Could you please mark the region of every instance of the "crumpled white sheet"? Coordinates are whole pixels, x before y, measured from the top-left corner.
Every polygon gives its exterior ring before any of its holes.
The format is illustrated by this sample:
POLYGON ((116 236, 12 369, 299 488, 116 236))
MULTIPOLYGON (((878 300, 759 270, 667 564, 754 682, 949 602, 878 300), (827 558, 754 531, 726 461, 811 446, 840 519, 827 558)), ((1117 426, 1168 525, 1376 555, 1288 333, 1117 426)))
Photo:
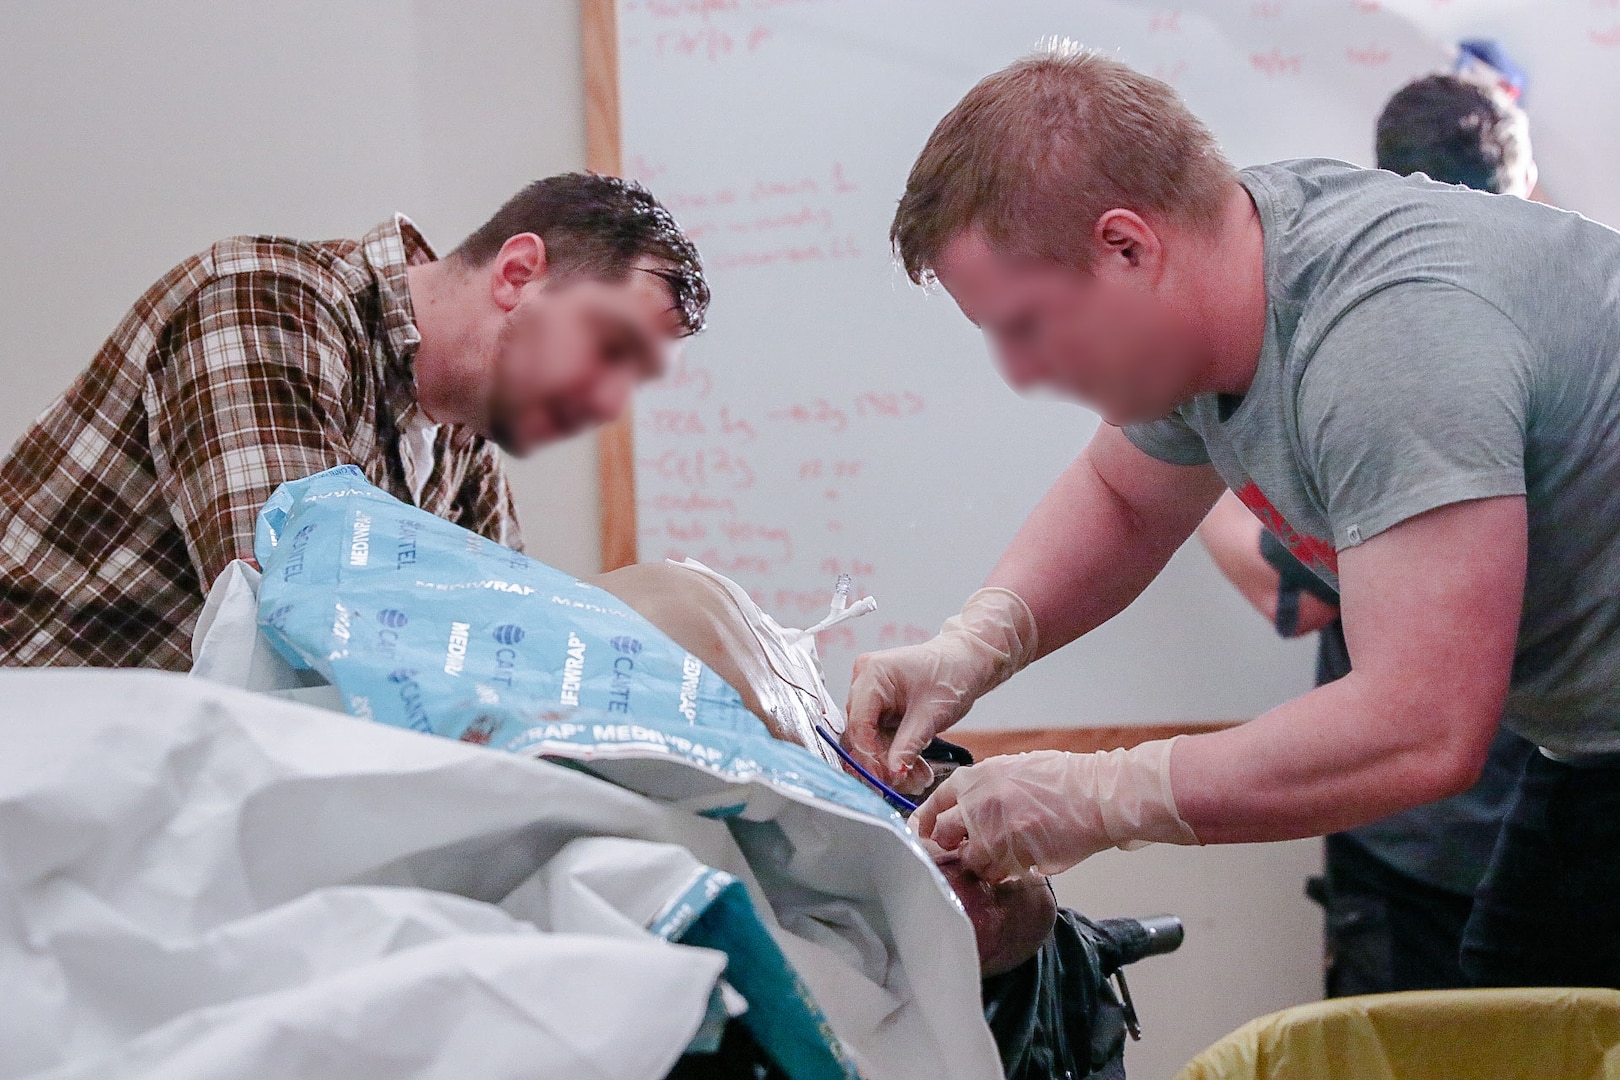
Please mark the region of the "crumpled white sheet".
POLYGON ((702 1016, 710 988, 725 963, 721 953, 576 935, 528 933, 460 933, 374 958, 273 992, 182 1015, 123 1048, 43 1074, 53 1079, 150 1076, 154 1080, 212 1080, 219 1078, 418 1077, 457 1080, 466 1077, 656 1077, 667 1071, 702 1016))
POLYGON ((885 830, 754 790, 747 819, 730 826, 562 766, 385 727, 197 679, 148 672, 0 671, 0 987, 0 1077, 659 1077, 711 1016, 723 955, 607 931, 554 933, 496 907, 574 839, 610 835, 682 847, 703 863, 737 875, 870 1080, 998 1076, 995 1050, 979 1012, 971 928, 885 830), (849 905, 817 916, 839 894, 849 905))
POLYGON ((0 986, 0 1075, 71 1077, 657 1077, 666 1072, 702 1022, 724 955, 662 943, 543 933, 490 904, 572 839, 609 831, 703 848, 715 824, 683 816, 569 769, 400 732, 178 676, 140 672, 0 671, 0 986))

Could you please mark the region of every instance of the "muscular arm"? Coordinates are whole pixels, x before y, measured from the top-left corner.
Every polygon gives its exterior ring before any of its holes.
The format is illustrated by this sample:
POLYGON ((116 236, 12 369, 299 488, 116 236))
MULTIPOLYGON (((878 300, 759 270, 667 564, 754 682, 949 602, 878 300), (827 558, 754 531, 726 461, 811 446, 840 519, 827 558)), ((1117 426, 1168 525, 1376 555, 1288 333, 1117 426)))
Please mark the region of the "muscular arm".
POLYGON ((1179 811, 1204 842, 1250 842, 1296 838, 1339 830, 1464 790, 1476 780, 1495 733, 1508 686, 1523 590, 1527 543, 1526 500, 1515 495, 1450 504, 1420 515, 1340 554, 1344 628, 1355 667, 1351 674, 1228 731, 1182 739, 1174 748, 1171 776, 1179 811))
POLYGON ((1038 504, 996 565, 986 584, 1011 589, 1028 604, 1038 627, 1039 656, 1052 652, 1117 615, 1146 588, 1204 516, 1225 485, 1209 466, 1171 466, 1135 448, 1118 428, 1104 425, 1038 504))

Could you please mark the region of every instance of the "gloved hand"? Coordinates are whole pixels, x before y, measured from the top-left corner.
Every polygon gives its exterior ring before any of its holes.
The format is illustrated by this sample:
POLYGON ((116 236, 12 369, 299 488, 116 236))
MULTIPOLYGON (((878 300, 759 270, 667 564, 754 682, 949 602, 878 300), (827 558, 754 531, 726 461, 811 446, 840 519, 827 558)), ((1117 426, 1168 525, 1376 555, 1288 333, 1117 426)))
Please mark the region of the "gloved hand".
POLYGON ((1087 754, 1043 751, 990 758, 973 766, 956 770, 911 817, 911 826, 921 838, 946 851, 957 851, 966 867, 987 880, 996 881, 1035 869, 1044 874, 1056 874, 1109 847, 1132 849, 1153 842, 1195 845, 1201 842, 1177 811, 1170 779, 1170 758, 1175 739, 1146 742, 1134 748, 1087 754))
POLYGON ((926 789, 932 774, 918 756, 934 736, 962 718, 975 700, 1029 664, 1036 656, 1036 625, 1029 608, 1018 595, 1004 588, 984 588, 970 596, 960 614, 947 620, 936 637, 924 643, 863 655, 855 661, 844 744, 867 768, 899 790, 912 794, 926 789))

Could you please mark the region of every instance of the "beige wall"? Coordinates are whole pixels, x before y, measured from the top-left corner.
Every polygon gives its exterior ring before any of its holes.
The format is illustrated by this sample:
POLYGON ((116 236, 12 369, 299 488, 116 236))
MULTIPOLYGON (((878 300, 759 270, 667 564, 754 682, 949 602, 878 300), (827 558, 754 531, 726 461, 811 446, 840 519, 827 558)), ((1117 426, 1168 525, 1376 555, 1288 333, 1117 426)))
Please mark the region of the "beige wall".
POLYGON ((1184 919, 1186 942, 1175 954, 1147 960, 1127 969, 1127 979, 1142 1022, 1142 1040, 1127 1045, 1126 1064, 1130 1080, 1166 1080, 1203 1048, 1257 1016, 1319 999, 1323 983, 1321 911, 1303 895, 1305 880, 1321 870, 1322 841, 1311 839, 1280 843, 1187 848, 1156 845, 1136 852, 1106 851, 1053 880, 1058 902, 1096 918, 1173 913, 1184 919))
MULTIPOLYGON (((435 244, 447 250, 527 180, 584 165, 578 9, 576 0, 368 0, 110 4, 94 0, 0 0, 0 386, 0 444, 9 445, 84 365, 128 305, 169 266, 218 237, 243 232, 278 232, 305 237, 357 235, 397 209, 411 215, 435 244)), ((583 439, 520 464, 514 472, 531 553, 578 574, 597 568, 597 510, 592 443, 583 439)))

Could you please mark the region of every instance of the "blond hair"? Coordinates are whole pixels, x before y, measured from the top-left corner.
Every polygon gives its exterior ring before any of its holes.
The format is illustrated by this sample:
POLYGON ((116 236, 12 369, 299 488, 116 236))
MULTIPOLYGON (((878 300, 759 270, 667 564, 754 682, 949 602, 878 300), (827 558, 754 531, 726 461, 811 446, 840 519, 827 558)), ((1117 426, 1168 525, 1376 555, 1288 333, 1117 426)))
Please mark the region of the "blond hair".
POLYGON ((890 230, 890 242, 912 281, 928 281, 944 247, 963 231, 978 227, 999 252, 1089 268, 1093 228, 1107 210, 1120 207, 1206 231, 1216 227, 1235 174, 1207 127, 1189 111, 1171 87, 1097 51, 1058 42, 981 80, 936 126, 912 168, 890 230))

